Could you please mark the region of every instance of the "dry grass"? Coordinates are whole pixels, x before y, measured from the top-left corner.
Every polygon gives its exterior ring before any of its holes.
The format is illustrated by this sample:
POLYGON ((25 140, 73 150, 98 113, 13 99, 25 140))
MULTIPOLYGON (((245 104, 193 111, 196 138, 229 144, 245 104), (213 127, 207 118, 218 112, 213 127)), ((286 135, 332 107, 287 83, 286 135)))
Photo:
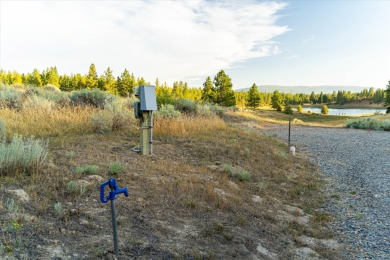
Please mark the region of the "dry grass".
POLYGON ((91 115, 97 113, 98 109, 87 107, 65 107, 49 110, 51 111, 39 110, 22 110, 20 111, 8 109, 0 109, 0 117, 6 125, 8 135, 15 134, 25 136, 46 137, 53 136, 74 135, 91 133, 93 130, 90 121, 91 115))
MULTIPOLYGON (((345 121, 350 117, 346 116, 325 115, 306 113, 300 113, 294 112, 291 118, 292 118, 294 124, 306 125, 310 126, 331 127, 345 127, 345 121)), ((234 113, 231 112, 227 114, 233 117, 237 117, 241 120, 245 119, 254 121, 262 123, 279 124, 288 124, 289 116, 287 114, 268 109, 259 109, 257 110, 250 110, 242 111, 234 113)))
POLYGON ((154 120, 154 134, 158 137, 175 137, 173 138, 182 137, 187 137, 200 135, 204 135, 211 132, 215 131, 217 132, 221 130, 226 129, 227 125, 222 119, 216 116, 214 117, 199 117, 187 116, 183 115, 182 117, 177 119, 161 118, 154 120))

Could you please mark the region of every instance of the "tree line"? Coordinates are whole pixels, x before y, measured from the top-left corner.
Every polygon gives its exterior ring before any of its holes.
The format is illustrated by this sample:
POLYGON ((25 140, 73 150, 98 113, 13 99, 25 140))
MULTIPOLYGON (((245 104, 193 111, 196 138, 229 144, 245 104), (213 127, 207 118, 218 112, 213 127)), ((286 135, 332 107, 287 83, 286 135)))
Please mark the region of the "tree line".
POLYGON ((359 92, 354 92, 342 90, 337 91, 333 91, 333 93, 325 94, 321 91, 318 95, 314 91, 310 94, 299 93, 295 94, 289 93, 283 93, 276 90, 273 93, 259 92, 257 87, 254 83, 248 92, 236 92, 237 105, 242 106, 251 107, 253 108, 261 106, 270 106, 274 103, 280 103, 280 105, 287 104, 291 105, 314 104, 335 104, 340 105, 359 100, 368 100, 372 103, 381 103, 385 101, 386 95, 386 90, 380 89, 375 90, 374 88, 365 89, 359 92))
MULTIPOLYGON (((299 94, 283 93, 276 91, 272 93, 261 92, 255 84, 252 85, 248 92, 234 91, 231 79, 222 69, 212 78, 208 76, 203 84, 203 88, 190 88, 186 82, 180 81, 174 81, 170 87, 165 81, 162 85, 157 78, 155 82, 157 100, 159 104, 163 104, 172 103, 174 100, 182 98, 217 104, 224 106, 235 106, 256 108, 262 106, 271 106, 278 110, 281 107, 287 105, 297 105, 306 103, 317 104, 344 104, 358 100, 366 99, 373 103, 381 103, 389 98, 388 90, 371 88, 356 92, 341 90, 330 93, 315 93, 314 90, 311 94, 297 93, 299 94)), ((126 69, 118 77, 114 77, 113 72, 109 66, 100 76, 96 71, 95 65, 91 64, 87 74, 81 74, 79 73, 70 75, 64 74, 60 76, 56 67, 50 67, 40 72, 38 69, 34 69, 31 73, 21 74, 15 71, 10 71, 0 70, 0 83, 11 85, 31 85, 37 87, 42 87, 48 85, 57 87, 63 91, 71 91, 83 89, 93 89, 97 88, 121 96, 130 96, 133 92, 135 86, 151 84, 142 77, 136 77, 126 69)))

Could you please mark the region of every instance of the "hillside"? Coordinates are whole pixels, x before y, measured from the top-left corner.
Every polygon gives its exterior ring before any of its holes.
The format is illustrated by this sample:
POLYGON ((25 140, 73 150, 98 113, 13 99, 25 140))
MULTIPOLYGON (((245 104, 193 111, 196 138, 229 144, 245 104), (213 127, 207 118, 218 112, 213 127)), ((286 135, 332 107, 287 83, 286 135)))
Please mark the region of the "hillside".
MULTIPOLYGON (((342 90, 354 92, 359 92, 363 90, 364 89, 368 89, 371 87, 363 86, 332 86, 328 85, 320 86, 290 86, 268 85, 259 85, 258 88, 260 92, 264 92, 271 93, 277 90, 281 92, 294 94, 299 93, 309 94, 314 91, 314 92, 318 94, 322 91, 325 94, 330 94, 334 91, 342 90)), ((241 88, 234 91, 238 91, 245 92, 249 90, 249 88, 241 88)))
POLYGON ((34 259, 113 259, 112 236, 110 206, 99 202, 99 183, 115 176, 119 186, 128 188, 130 197, 119 196, 116 201, 120 259, 183 259, 206 258, 214 259, 245 258, 296 258, 320 256, 337 259, 337 252, 332 235, 323 225, 332 217, 321 209, 321 183, 317 168, 308 161, 305 155, 298 153, 296 157, 288 157, 286 144, 259 132, 265 124, 232 111, 225 111, 222 118, 208 110, 207 114, 183 114, 177 118, 155 115, 154 155, 145 156, 132 152, 131 148, 138 145, 139 135, 138 123, 134 118, 127 99, 113 101, 112 97, 97 91, 79 91, 69 95, 63 92, 20 91, 19 104, 3 102, 0 111, 1 154, 15 154, 1 157, 0 180, 1 195, 0 206, 0 256, 34 259), (47 155, 38 157, 29 164, 17 159, 33 151, 44 152, 47 147, 47 155), (86 106, 88 100, 104 102, 105 106, 91 105, 86 106), (308 236, 315 242, 309 246, 305 241, 308 236), (24 147, 21 156, 17 147, 24 147), (29 139, 19 137, 36 136, 29 139))

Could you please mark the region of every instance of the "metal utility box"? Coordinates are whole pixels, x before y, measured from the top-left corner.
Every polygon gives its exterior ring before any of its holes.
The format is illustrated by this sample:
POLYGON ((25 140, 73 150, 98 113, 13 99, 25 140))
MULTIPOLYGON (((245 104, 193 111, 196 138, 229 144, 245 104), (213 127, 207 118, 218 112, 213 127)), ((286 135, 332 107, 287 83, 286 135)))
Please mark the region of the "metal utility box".
POLYGON ((157 104, 155 90, 155 86, 141 86, 134 88, 134 95, 138 97, 140 100, 140 110, 143 111, 148 111, 157 110, 157 104))
POLYGON ((148 111, 157 110, 157 106, 155 90, 155 86, 140 86, 140 96, 141 106, 141 110, 148 111))

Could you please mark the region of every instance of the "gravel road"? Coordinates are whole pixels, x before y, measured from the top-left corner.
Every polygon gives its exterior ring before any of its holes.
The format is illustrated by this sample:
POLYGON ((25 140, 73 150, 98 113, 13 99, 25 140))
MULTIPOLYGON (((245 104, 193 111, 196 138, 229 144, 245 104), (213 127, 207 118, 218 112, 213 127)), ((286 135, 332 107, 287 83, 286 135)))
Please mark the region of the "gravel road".
MULTIPOLYGON (((328 184, 325 191, 330 195, 325 205, 325 210, 335 216, 336 220, 329 224, 330 228, 340 235, 339 242, 345 245, 344 255, 346 259, 390 259, 390 132, 370 131, 364 130, 297 126, 293 125, 291 133, 291 145, 295 145, 297 153, 306 152, 314 162, 318 164, 328 184)), ((287 141, 288 136, 288 126, 277 125, 267 129, 267 133, 287 141)))

